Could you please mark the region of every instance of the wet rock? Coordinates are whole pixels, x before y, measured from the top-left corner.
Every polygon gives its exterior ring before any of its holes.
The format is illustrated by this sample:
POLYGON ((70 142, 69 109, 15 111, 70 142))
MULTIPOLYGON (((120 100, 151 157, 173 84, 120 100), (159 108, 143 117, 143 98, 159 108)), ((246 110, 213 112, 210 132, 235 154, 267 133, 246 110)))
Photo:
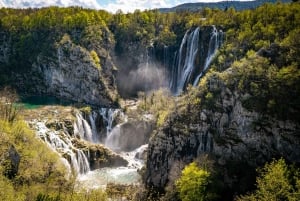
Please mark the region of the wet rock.
POLYGON ((72 142, 76 148, 83 150, 88 157, 88 158, 90 165, 90 169, 92 170, 107 167, 116 167, 127 166, 129 162, 119 155, 113 152, 107 148, 100 144, 95 144, 80 140, 76 139, 73 139, 72 142))
POLYGON ((71 135, 75 134, 74 133, 74 131, 73 120, 69 119, 54 120, 52 119, 53 120, 48 120, 45 124, 47 128, 52 129, 56 131, 64 131, 64 133, 71 135))

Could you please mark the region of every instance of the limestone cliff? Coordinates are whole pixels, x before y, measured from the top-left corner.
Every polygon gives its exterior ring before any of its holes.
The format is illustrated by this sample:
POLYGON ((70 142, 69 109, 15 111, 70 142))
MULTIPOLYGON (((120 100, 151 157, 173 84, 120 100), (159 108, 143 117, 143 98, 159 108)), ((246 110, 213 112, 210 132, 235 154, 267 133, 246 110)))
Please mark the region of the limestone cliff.
MULTIPOLYGON (((102 38, 97 42, 93 43, 91 36, 82 36, 85 33, 59 34, 52 32, 48 33, 47 39, 43 39, 43 43, 49 42, 48 47, 41 50, 37 46, 35 52, 29 53, 30 49, 24 51, 25 57, 28 53, 28 58, 23 57, 17 52, 18 44, 15 38, 12 42, 11 37, 8 33, 0 33, 0 58, 1 70, 3 74, 2 82, 15 86, 22 94, 35 94, 46 95, 99 106, 103 105, 107 106, 116 104, 117 94, 115 80, 115 74, 116 68, 111 58, 110 53, 114 45, 114 42, 110 34, 109 30, 105 30, 106 34, 106 38, 102 38), (49 37, 53 41, 47 41, 49 37), (83 37, 90 37, 89 40, 83 37), (75 38, 80 36, 80 40, 75 38)), ((102 30, 95 30, 100 32, 102 30)))
MULTIPOLYGON (((208 87, 211 92, 219 92, 218 98, 213 101, 211 106, 201 108, 190 102, 181 107, 180 100, 178 106, 168 119, 164 126, 158 130, 150 140, 147 159, 145 182, 148 186, 160 189, 163 189, 171 178, 169 173, 175 163, 179 161, 185 164, 189 163, 203 154, 207 154, 211 156, 222 172, 225 181, 235 190, 239 189, 238 183, 241 178, 238 172, 247 170, 232 171, 230 165, 234 164, 236 169, 242 168, 242 164, 246 164, 249 167, 255 168, 274 158, 282 157, 291 162, 300 163, 300 138, 299 134, 300 128, 299 124, 290 120, 279 120, 267 115, 245 109, 242 104, 242 100, 250 94, 241 94, 225 86, 224 83, 214 85, 212 78, 208 87), (228 172, 233 172, 228 176, 228 172)), ((185 99, 192 100, 191 93, 185 99)))

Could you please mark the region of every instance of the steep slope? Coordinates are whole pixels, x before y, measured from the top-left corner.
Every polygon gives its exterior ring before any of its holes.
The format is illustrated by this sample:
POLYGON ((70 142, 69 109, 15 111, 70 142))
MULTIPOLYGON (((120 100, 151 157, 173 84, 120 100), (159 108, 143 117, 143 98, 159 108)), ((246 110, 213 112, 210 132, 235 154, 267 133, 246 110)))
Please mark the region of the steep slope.
MULTIPOLYGON (((178 163, 187 164, 204 154, 210 155, 218 167, 224 171, 223 174, 225 183, 231 183, 231 188, 237 192, 247 185, 240 182, 243 177, 248 177, 247 173, 256 167, 261 165, 273 158, 283 157, 292 162, 300 164, 300 138, 299 134, 300 128, 299 123, 289 120, 284 120, 280 121, 273 117, 253 111, 247 110, 243 105, 242 100, 247 98, 248 94, 242 94, 229 88, 216 74, 209 76, 206 81, 202 81, 200 88, 206 88, 210 92, 203 94, 196 91, 188 93, 182 100, 177 103, 178 106, 172 114, 171 114, 162 128, 155 132, 149 145, 146 178, 146 184, 151 187, 162 188, 172 179, 169 173, 178 163), (230 169, 232 164, 239 166, 247 165, 247 169, 235 172, 230 169)), ((231 74, 230 69, 226 73, 231 74)))

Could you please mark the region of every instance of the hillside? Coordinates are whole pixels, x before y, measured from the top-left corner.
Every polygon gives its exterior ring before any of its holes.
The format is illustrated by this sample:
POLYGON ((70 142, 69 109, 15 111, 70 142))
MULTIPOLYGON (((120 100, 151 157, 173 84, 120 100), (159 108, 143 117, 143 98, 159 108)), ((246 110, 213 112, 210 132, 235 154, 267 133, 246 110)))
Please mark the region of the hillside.
MULTIPOLYGON (((162 8, 158 10, 161 12, 168 12, 185 11, 189 11, 193 12, 201 10, 205 8, 217 9, 226 10, 230 8, 233 8, 238 11, 249 9, 254 9, 265 3, 275 3, 278 1, 276 0, 263 0, 243 1, 237 1, 231 0, 233 1, 224 1, 216 2, 208 3, 210 2, 196 3, 188 3, 179 5, 175 7, 169 8, 162 8)), ((287 3, 292 2, 291 0, 283 0, 282 3, 287 3)))

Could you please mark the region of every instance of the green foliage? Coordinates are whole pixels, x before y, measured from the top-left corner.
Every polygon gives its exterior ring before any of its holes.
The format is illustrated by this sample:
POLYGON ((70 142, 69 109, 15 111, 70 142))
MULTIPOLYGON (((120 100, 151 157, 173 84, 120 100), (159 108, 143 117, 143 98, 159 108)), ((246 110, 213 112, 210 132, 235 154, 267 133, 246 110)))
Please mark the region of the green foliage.
POLYGON ((18 198, 17 192, 15 192, 14 188, 10 180, 7 179, 7 178, 0 174, 0 196, 1 200, 10 201, 14 201, 25 200, 19 197, 18 198))
POLYGON ((300 179, 299 170, 292 169, 292 166, 288 166, 283 159, 279 159, 278 161, 274 161, 270 163, 265 165, 259 172, 259 176, 257 178, 257 190, 249 195, 242 196, 237 199, 239 201, 251 201, 258 200, 262 201, 279 200, 288 200, 290 201, 299 200, 300 196, 299 191, 299 185, 300 179))
POLYGON ((33 200, 39 192, 45 192, 49 191, 56 192, 62 191, 68 189, 68 182, 65 177, 66 173, 66 170, 56 154, 50 151, 46 145, 36 138, 35 134, 30 130, 25 122, 21 118, 19 113, 15 109, 11 109, 16 105, 15 100, 16 95, 7 89, 1 91, 1 100, 6 100, 1 103, 0 128, 0 187, 5 186, 6 190, 1 189, 1 192, 8 192, 4 194, 0 194, 0 200, 33 200), (13 149, 14 157, 9 154, 13 149))
POLYGON ((270 63, 268 59, 257 55, 253 51, 249 51, 246 57, 233 63, 232 67, 232 71, 221 73, 223 77, 223 81, 230 87, 234 89, 235 87, 241 94, 248 94, 247 98, 243 100, 243 105, 250 110, 258 111, 262 113, 266 113, 281 119, 288 119, 292 117, 296 121, 300 120, 298 113, 300 100, 296 94, 300 93, 299 83, 300 85, 300 71, 296 65, 296 63, 286 66, 280 68, 270 63))
POLYGON ((180 178, 176 183, 176 188, 178 189, 180 197, 183 201, 199 201, 210 200, 208 189, 208 186, 210 182, 210 173, 207 171, 203 169, 199 168, 195 162, 192 162, 192 163, 185 167, 180 178))
POLYGON ((152 92, 148 94, 143 93, 139 93, 139 99, 140 99, 139 103, 138 108, 142 113, 144 112, 148 113, 153 114, 156 119, 156 123, 158 126, 162 126, 167 119, 167 118, 172 110, 174 109, 175 105, 175 100, 170 93, 170 92, 165 89, 161 89, 154 92, 152 92))
MULTIPOLYGON (((50 60, 56 57, 56 44, 65 34, 69 35, 71 40, 82 45, 90 51, 94 50, 98 51, 105 40, 102 38, 107 38, 109 42, 113 43, 113 40, 109 33, 107 26, 108 21, 112 15, 104 11, 99 11, 74 7, 65 8, 49 7, 50 8, 32 9, 12 9, 4 8, 0 9, 0 23, 2 32, 8 35, 9 40, 4 42, 9 42, 12 48, 8 63, 7 63, 1 68, 18 71, 28 71, 37 58, 43 56, 50 60)), ((11 81, 9 80, 6 82, 13 82, 13 76, 11 81)))

